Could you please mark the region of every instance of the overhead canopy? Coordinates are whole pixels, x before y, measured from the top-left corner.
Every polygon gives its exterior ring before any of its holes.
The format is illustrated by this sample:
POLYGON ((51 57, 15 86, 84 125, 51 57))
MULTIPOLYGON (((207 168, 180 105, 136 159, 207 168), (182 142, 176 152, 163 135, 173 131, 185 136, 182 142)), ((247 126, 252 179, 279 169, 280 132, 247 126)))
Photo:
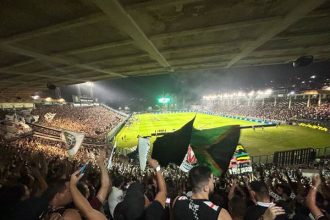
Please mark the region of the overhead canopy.
POLYGON ((327 60, 330 54, 330 3, 325 0, 157 0, 142 1, 138 0, 39 0, 27 1, 13 0, 0 2, 0 96, 15 96, 32 93, 37 90, 44 89, 47 81, 59 86, 99 80, 179 72, 237 67, 288 63, 303 55, 313 55, 316 62, 327 60))

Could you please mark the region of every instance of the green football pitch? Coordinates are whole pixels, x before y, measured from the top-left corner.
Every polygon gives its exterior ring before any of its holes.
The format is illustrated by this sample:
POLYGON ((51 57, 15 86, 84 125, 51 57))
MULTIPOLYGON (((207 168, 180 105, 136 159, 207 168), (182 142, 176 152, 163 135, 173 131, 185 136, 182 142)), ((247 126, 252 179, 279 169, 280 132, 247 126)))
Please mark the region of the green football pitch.
MULTIPOLYGON (((325 132, 303 127, 284 125, 276 127, 270 127, 252 129, 242 129, 241 132, 240 142, 252 156, 271 154, 276 151, 288 150, 308 147, 321 148, 330 147, 330 134, 325 132)), ((166 132, 170 132, 180 128, 194 117, 196 113, 179 113, 153 114, 147 113, 149 114, 140 114, 132 116, 130 125, 126 125, 118 134, 116 137, 118 148, 130 148, 137 145, 138 135, 143 136, 149 136, 157 130, 166 130, 166 132)), ((245 126, 258 125, 259 123, 217 116, 197 113, 194 125, 194 127, 199 130, 229 125, 236 125, 245 126)), ((157 138, 153 136, 150 141, 152 142, 157 138)))

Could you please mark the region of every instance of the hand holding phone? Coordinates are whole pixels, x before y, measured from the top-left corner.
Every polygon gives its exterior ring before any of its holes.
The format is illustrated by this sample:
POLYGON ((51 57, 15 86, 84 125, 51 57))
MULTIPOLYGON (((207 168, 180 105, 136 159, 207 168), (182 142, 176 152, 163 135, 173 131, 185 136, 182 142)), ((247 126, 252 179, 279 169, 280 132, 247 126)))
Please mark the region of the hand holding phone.
POLYGON ((86 163, 80 168, 79 173, 80 176, 82 174, 85 173, 88 163, 86 163))

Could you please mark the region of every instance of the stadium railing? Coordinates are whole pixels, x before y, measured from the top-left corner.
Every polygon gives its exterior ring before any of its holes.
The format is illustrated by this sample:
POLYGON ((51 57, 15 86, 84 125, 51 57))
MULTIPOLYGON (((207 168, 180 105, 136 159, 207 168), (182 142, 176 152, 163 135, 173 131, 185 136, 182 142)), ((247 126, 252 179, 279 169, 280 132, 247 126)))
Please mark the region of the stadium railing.
POLYGON ((128 117, 129 115, 125 113, 112 108, 103 103, 99 104, 104 107, 105 108, 106 108, 111 111, 115 112, 125 117, 128 117))
MULTIPOLYGON (((270 155, 265 155, 251 156, 251 159, 253 163, 258 164, 266 164, 273 163, 274 154, 268 154, 270 155)), ((330 146, 328 147, 320 148, 316 148, 312 147, 316 152, 316 158, 329 157, 330 155, 330 146)))

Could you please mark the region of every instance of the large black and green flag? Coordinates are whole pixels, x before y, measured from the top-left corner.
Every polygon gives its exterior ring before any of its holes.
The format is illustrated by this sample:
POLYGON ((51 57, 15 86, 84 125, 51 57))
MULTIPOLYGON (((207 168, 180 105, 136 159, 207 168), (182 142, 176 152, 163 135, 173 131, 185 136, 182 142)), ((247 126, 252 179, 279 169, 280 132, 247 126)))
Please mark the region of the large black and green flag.
POLYGON ((191 147, 192 147, 199 164, 204 164, 210 167, 214 175, 220 176, 226 172, 229 166, 231 160, 234 153, 239 140, 240 134, 240 127, 235 125, 233 126, 227 126, 209 129, 201 130, 193 130, 191 141, 191 147))
POLYGON ((188 147, 190 143, 195 117, 176 132, 169 133, 157 138, 153 144, 152 158, 157 159, 161 166, 166 166, 170 163, 174 163, 180 166, 187 152, 188 147))

